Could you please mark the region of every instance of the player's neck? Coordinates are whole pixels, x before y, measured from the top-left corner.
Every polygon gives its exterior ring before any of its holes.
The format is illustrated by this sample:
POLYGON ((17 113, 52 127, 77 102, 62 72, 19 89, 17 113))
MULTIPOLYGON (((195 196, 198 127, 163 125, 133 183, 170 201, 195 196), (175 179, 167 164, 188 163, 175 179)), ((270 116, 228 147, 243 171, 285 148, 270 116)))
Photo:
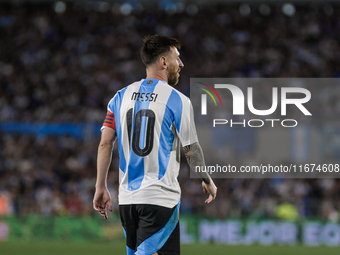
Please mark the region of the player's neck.
POLYGON ((153 79, 162 80, 168 82, 168 78, 166 74, 162 72, 153 72, 149 71, 149 73, 147 70, 147 74, 146 79, 153 79))

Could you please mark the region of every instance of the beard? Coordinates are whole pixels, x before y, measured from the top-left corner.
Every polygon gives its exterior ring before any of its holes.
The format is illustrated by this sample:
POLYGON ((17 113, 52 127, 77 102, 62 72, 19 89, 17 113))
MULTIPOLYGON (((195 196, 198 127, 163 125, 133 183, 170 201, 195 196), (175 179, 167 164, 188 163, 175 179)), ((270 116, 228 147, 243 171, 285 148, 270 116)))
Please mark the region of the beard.
POLYGON ((168 84, 172 86, 175 86, 178 82, 179 80, 179 76, 178 71, 174 68, 170 70, 169 69, 168 76, 168 84))

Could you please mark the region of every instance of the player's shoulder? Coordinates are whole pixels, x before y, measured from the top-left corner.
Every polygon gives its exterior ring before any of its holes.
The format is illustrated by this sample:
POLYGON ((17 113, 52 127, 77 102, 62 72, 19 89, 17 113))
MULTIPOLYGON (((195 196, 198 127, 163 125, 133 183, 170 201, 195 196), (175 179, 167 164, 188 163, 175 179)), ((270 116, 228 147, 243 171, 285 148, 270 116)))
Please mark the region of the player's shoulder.
POLYGON ((186 109, 190 108, 191 102, 189 98, 181 92, 172 86, 168 84, 163 85, 168 87, 171 91, 168 98, 166 106, 168 108, 173 112, 180 112, 186 109))
POLYGON ((134 82, 128 85, 121 89, 122 90, 117 91, 117 94, 124 94, 126 90, 131 89, 129 88, 139 87, 141 85, 141 81, 138 81, 134 82))
POLYGON ((118 108, 120 108, 120 106, 122 103, 124 95, 127 90, 128 89, 135 86, 139 86, 140 85, 140 81, 137 81, 133 83, 124 87, 116 92, 115 94, 110 100, 107 108, 110 112, 114 113, 114 110, 118 108))
POLYGON ((136 81, 136 82, 130 84, 124 87, 117 91, 115 95, 111 98, 110 102, 114 101, 112 100, 118 100, 116 99, 122 98, 122 97, 128 88, 139 86, 141 82, 140 81, 136 81))
POLYGON ((181 101, 190 102, 190 98, 185 95, 181 92, 172 86, 166 83, 166 85, 170 87, 172 89, 172 93, 173 93, 181 99, 181 101))

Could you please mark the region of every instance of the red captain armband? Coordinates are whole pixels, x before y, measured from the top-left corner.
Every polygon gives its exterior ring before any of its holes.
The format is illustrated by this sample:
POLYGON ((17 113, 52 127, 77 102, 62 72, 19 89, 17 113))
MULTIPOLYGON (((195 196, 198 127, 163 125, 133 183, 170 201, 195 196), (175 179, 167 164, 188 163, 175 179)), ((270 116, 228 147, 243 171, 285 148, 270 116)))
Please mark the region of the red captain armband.
POLYGON ((107 114, 103 123, 103 128, 104 126, 107 127, 111 128, 115 130, 116 130, 116 128, 115 117, 113 113, 109 111, 107 111, 107 114))

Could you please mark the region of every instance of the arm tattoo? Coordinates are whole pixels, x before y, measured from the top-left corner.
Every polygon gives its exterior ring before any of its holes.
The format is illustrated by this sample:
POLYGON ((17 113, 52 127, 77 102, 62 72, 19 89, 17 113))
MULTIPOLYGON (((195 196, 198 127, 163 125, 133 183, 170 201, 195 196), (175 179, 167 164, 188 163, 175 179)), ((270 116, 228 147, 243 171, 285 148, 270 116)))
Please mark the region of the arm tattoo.
POLYGON ((199 143, 195 143, 190 145, 183 147, 184 153, 191 170, 192 170, 196 173, 197 173, 201 180, 208 184, 210 183, 210 175, 206 172, 201 171, 197 172, 195 170, 196 166, 200 166, 200 170, 205 168, 205 163, 203 154, 202 149, 199 143))

